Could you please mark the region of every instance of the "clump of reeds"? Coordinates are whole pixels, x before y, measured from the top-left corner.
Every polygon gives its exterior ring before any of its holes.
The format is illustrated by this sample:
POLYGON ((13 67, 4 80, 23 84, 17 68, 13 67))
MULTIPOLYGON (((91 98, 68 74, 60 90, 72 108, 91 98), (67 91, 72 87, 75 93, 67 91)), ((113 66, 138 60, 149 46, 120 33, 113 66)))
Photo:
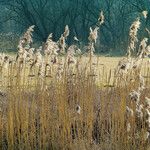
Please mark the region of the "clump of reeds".
MULTIPOLYGON (((83 56, 81 51, 77 45, 67 45, 66 40, 69 35, 69 29, 68 25, 58 41, 54 41, 52 34, 49 35, 44 45, 36 49, 32 47, 32 33, 35 26, 31 26, 25 33, 19 41, 18 52, 16 59, 11 58, 8 54, 0 54, 0 87, 0 135, 1 133, 0 149, 98 149, 115 150, 124 149, 129 150, 131 149, 136 150, 138 149, 143 150, 148 147, 150 136, 150 99, 150 95, 148 91, 150 90, 149 81, 143 74, 142 69, 143 64, 141 64, 145 56, 149 54, 149 48, 146 37, 140 43, 137 56, 132 58, 131 52, 135 51, 137 40, 137 34, 140 24, 139 18, 130 26, 130 43, 128 49, 128 57, 120 61, 114 74, 111 69, 108 74, 105 74, 106 67, 99 68, 99 59, 94 55, 95 49, 95 45, 98 35, 98 31, 104 22, 104 17, 103 12, 101 12, 96 26, 90 28, 88 48, 88 57, 83 56), (108 84, 111 82, 116 83, 112 86, 108 84)), ((145 67, 144 74, 149 75, 149 68, 145 67)), ((75 36, 77 42, 78 40, 75 36)))

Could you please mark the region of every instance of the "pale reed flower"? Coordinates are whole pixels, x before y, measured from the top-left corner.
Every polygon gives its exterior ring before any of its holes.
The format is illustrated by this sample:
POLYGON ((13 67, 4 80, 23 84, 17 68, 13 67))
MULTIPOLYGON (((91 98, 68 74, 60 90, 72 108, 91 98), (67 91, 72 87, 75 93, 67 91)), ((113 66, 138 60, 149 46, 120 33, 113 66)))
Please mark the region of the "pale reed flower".
POLYGON ((148 38, 144 38, 141 42, 139 46, 139 50, 138 55, 139 55, 138 59, 143 58, 145 57, 147 53, 146 52, 147 48, 146 50, 147 46, 148 38))
POLYGON ((134 113, 132 109, 127 106, 126 107, 126 114, 128 118, 131 117, 135 116, 134 115, 134 113))
POLYGON ((68 48, 67 53, 69 55, 77 55, 81 54, 81 50, 75 45, 72 45, 68 48))
POLYGON ((88 39, 92 44, 92 42, 96 43, 98 35, 98 31, 99 27, 97 27, 93 30, 90 26, 90 35, 89 35, 88 39))
POLYGON ((150 32, 146 27, 146 30, 150 37, 150 32))
POLYGON ((89 43, 89 46, 87 48, 88 53, 90 56, 94 56, 95 48, 94 47, 94 43, 89 43))
POLYGON ((8 69, 9 65, 9 56, 5 55, 4 58, 3 63, 3 67, 4 69, 8 69))
POLYGON ((129 123, 127 123, 127 132, 130 132, 131 130, 131 124, 129 123))
POLYGON ((68 25, 66 25, 65 28, 65 30, 63 34, 64 38, 67 38, 68 37, 70 32, 69 29, 68 25))
POLYGON ((5 96, 7 95, 4 91, 0 90, 0 96, 4 97, 5 96))
POLYGON ((79 114, 81 114, 81 108, 78 104, 76 107, 76 112, 79 114))
POLYGON ((34 30, 34 25, 32 26, 30 26, 21 38, 19 42, 19 44, 18 48, 26 48, 24 47, 28 48, 26 46, 30 47, 30 44, 33 42, 32 37, 32 33, 34 30))
POLYGON ((139 79, 139 86, 138 91, 141 92, 145 89, 145 82, 144 78, 141 74, 141 72, 138 77, 139 79))
POLYGON ((33 42, 32 37, 32 33, 34 30, 34 25, 30 27, 29 27, 22 37, 21 38, 19 42, 18 49, 18 53, 16 59, 17 61, 19 66, 25 64, 25 62, 29 61, 28 60, 29 53, 28 52, 30 48, 30 44, 33 42))
POLYGON ((34 54, 35 48, 30 48, 28 52, 31 56, 34 54))
POLYGON ((58 59, 56 55, 54 55, 51 57, 51 61, 53 64, 57 64, 58 63, 58 59))
POLYGON ((136 46, 137 41, 138 43, 137 34, 138 30, 140 27, 140 23, 141 25, 140 20, 141 19, 137 18, 136 21, 134 21, 130 27, 130 31, 129 34, 130 38, 130 42, 128 47, 127 52, 128 57, 131 57, 131 51, 135 51, 134 50, 136 46))
POLYGON ((39 48, 38 50, 37 48, 37 52, 35 54, 35 63, 38 67, 41 66, 41 65, 43 61, 42 55, 39 48))
POLYGON ((146 108, 145 111, 145 117, 147 120, 150 119, 150 113, 149 108, 146 108))
POLYGON ((32 32, 34 31, 34 27, 35 27, 33 24, 32 27, 31 25, 25 33, 23 37, 23 40, 24 38, 27 42, 29 44, 33 42, 32 37, 32 32))
POLYGON ((78 42, 80 40, 75 36, 74 35, 74 40, 78 42))
POLYGON ((142 120, 143 116, 143 105, 137 105, 136 108, 135 112, 136 116, 137 119, 138 117, 138 119, 142 120))
POLYGON ((129 58, 122 58, 124 59, 120 60, 117 66, 117 73, 126 73, 124 74, 128 73, 128 71, 132 68, 133 64, 133 61, 129 58))
POLYGON ((147 140, 150 138, 150 133, 147 131, 144 136, 144 139, 147 140))
POLYGON ((52 39, 52 35, 51 33, 48 37, 44 47, 44 54, 48 56, 52 55, 55 54, 53 55, 58 55, 59 48, 58 43, 54 42, 52 39))
POLYGON ((103 24, 105 19, 103 11, 101 11, 98 19, 99 24, 102 25, 103 24))
POLYGON ((142 13, 145 19, 147 18, 148 12, 149 11, 143 11, 142 13))
POLYGON ((150 98, 146 97, 145 98, 145 106, 148 108, 150 108, 150 98))
POLYGON ((132 91, 131 91, 130 95, 129 93, 130 100, 136 102, 136 104, 138 104, 140 100, 140 93, 134 90, 132 91))
POLYGON ((60 52, 63 53, 65 52, 66 45, 65 40, 65 38, 62 34, 59 40, 59 42, 60 52))
POLYGON ((34 63, 34 54, 35 48, 30 48, 28 52, 27 61, 28 61, 30 65, 34 63))
POLYGON ((64 69, 62 65, 60 63, 59 66, 58 66, 56 74, 58 79, 62 79, 61 78, 63 74, 64 69))
POLYGON ((131 68, 133 72, 134 71, 137 70, 141 65, 141 63, 142 59, 138 57, 135 59, 133 59, 131 68))
POLYGON ((150 55, 150 46, 149 44, 146 48, 146 52, 147 56, 150 55))
POLYGON ((70 55, 68 55, 67 60, 68 66, 71 64, 76 64, 76 60, 74 56, 70 55))
POLYGON ((146 123, 148 130, 150 130, 150 117, 148 117, 148 120, 147 118, 146 123))
POLYGON ((45 65, 43 63, 39 66, 38 75, 38 76, 43 77, 41 78, 45 77, 45 65))
POLYGON ((3 53, 1 54, 0 55, 0 66, 2 66, 4 61, 5 54, 3 53))

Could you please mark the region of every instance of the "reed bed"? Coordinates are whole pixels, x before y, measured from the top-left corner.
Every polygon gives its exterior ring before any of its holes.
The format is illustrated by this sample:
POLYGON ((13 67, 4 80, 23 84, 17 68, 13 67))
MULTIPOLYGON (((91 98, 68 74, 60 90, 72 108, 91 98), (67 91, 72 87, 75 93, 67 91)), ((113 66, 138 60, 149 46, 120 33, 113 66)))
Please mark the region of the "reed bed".
MULTIPOLYGON (((94 29, 90 28, 89 42, 86 53, 82 53, 77 44, 68 47, 65 42, 69 34, 69 27, 65 26, 65 31, 57 42, 52 41, 52 34, 50 34, 45 44, 37 50, 32 47, 32 33, 34 30, 34 26, 31 26, 20 39, 18 47, 18 52, 15 58, 3 53, 0 56, 0 142, 0 149, 21 150, 25 149, 30 150, 41 150, 45 149, 60 150, 78 150, 82 149, 89 150, 118 150, 122 149, 127 150, 148 150, 150 145, 150 68, 150 62, 143 58, 149 54, 149 47, 147 44, 147 39, 144 39, 139 46, 139 51, 137 55, 132 56, 135 52, 134 48, 137 41, 136 37, 139 26, 139 18, 131 25, 129 46, 127 52, 127 56, 119 61, 117 65, 109 69, 104 64, 100 57, 94 55, 94 44, 96 43, 97 33, 100 27, 104 22, 104 17, 102 11, 98 20, 98 24, 94 29)), ((76 42, 79 39, 75 38, 76 42)))

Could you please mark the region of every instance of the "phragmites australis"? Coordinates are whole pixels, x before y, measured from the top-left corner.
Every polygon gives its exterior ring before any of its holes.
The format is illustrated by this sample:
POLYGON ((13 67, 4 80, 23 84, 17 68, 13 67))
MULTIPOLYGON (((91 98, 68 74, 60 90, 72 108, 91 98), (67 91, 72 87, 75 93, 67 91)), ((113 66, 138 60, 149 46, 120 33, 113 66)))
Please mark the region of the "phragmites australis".
POLYGON ((123 58, 123 59, 119 61, 116 69, 116 72, 117 74, 120 73, 118 74, 122 73, 120 74, 124 73, 128 73, 128 72, 132 67, 133 62, 132 59, 128 58, 123 58))
POLYGON ((100 24, 101 26, 104 22, 104 16, 103 11, 101 11, 98 19, 98 24, 93 30, 91 26, 90 28, 90 33, 88 38, 89 42, 88 48, 88 52, 90 55, 90 60, 91 58, 91 57, 94 53, 95 50, 94 45, 96 44, 98 36, 98 31, 100 27, 100 24))
POLYGON ((74 35, 74 40, 78 42, 79 42, 79 39, 75 36, 74 35))
POLYGON ((4 53, 0 53, 0 67, 2 67, 4 63, 5 59, 5 55, 6 56, 4 53))
POLYGON ((150 132, 150 111, 147 107, 145 110, 145 119, 147 120, 145 120, 147 131, 148 132, 150 132))
POLYGON ((99 24, 102 25, 104 22, 105 17, 104 16, 103 11, 101 11, 98 19, 99 24))
POLYGON ((59 48, 57 43, 52 40, 52 32, 48 37, 45 44, 44 49, 44 53, 46 56, 50 56, 54 54, 54 55, 58 55, 59 48))
POLYGON ((33 42, 32 37, 32 32, 34 31, 34 27, 36 26, 33 25, 31 26, 30 26, 24 34, 22 38, 21 39, 22 41, 23 39, 25 43, 29 45, 33 42))
POLYGON ((136 117, 138 120, 138 121, 142 119, 143 117, 143 105, 141 103, 140 105, 136 105, 136 108, 135 113, 136 117))
POLYGON ((59 48, 60 53, 65 53, 65 50, 67 46, 66 45, 66 40, 69 35, 70 32, 69 29, 68 25, 65 26, 65 31, 64 32, 61 36, 58 42, 59 48))
POLYGON ((45 77, 45 67, 43 62, 39 67, 38 74, 38 76, 42 78, 45 77))
POLYGON ((32 37, 32 32, 34 31, 34 27, 36 26, 32 25, 34 26, 30 26, 21 38, 18 45, 18 53, 16 59, 18 61, 19 65, 23 65, 21 64, 25 63, 26 59, 28 55, 28 51, 30 48, 31 43, 33 42, 32 37))
POLYGON ((146 20, 148 13, 148 11, 143 11, 142 14, 146 20))
POLYGON ((146 56, 150 55, 150 46, 149 44, 146 48, 146 56))
POLYGON ((3 60, 2 68, 7 69, 8 69, 9 63, 9 56, 8 55, 4 55, 3 60))
POLYGON ((145 107, 149 108, 150 110, 150 98, 146 97, 145 98, 145 107))
POLYGON ((148 38, 144 38, 141 42, 139 46, 139 50, 138 54, 137 54, 139 59, 142 58, 144 58, 146 56, 147 52, 146 53, 147 49, 147 46, 148 38))
POLYGON ((150 133, 147 131, 145 134, 144 139, 146 140, 150 138, 150 133))
POLYGON ((3 55, 5 54, 1 53, 0 54, 0 66, 2 66, 3 62, 3 55))
POLYGON ((131 52, 135 50, 136 46, 137 41, 138 43, 137 33, 140 27, 141 21, 140 23, 140 18, 137 18, 136 21, 134 21, 130 27, 129 38, 130 36, 129 45, 127 51, 128 58, 129 57, 131 57, 131 52))
POLYGON ((68 66, 71 64, 76 64, 75 53, 76 55, 75 49, 75 45, 73 45, 69 47, 67 53, 67 60, 68 66))
POLYGON ((30 64, 34 63, 34 54, 35 48, 30 48, 28 51, 27 58, 27 62, 30 64))
POLYGON ((61 53, 65 53, 66 43, 65 42, 65 38, 62 34, 59 40, 59 45, 60 51, 61 53))
POLYGON ((146 28, 146 30, 149 36, 150 36, 150 32, 148 28, 146 28))
POLYGON ((31 25, 25 34, 24 33, 24 37, 27 41, 29 45, 31 43, 33 42, 32 39, 32 32, 34 31, 34 27, 35 27, 33 24, 32 27, 31 25))
POLYGON ((126 126, 127 128, 127 132, 130 132, 131 128, 131 125, 129 121, 131 117, 132 118, 134 115, 134 113, 132 109, 127 106, 126 107, 126 116, 127 122, 126 126))
POLYGON ((90 42, 91 43, 96 43, 98 35, 98 31, 99 27, 97 27, 93 30, 90 26, 90 34, 88 38, 88 39, 90 42))
POLYGON ((65 32, 64 30, 63 37, 66 39, 68 37, 70 32, 69 29, 68 25, 65 26, 65 32))
POLYGON ((40 48, 36 50, 35 57, 35 63, 37 67, 38 65, 38 67, 42 65, 43 61, 43 58, 41 52, 41 46, 40 48))
POLYGON ((140 95, 142 95, 138 92, 134 90, 133 89, 129 95, 130 99, 130 100, 136 103, 137 105, 140 101, 140 95))
POLYGON ((79 46, 73 45, 72 45, 68 48, 67 52, 68 50, 68 53, 73 53, 75 55, 81 54, 81 50, 77 47, 79 46))
POLYGON ((81 108, 78 104, 76 107, 76 112, 79 114, 81 114, 81 108))
POLYGON ((133 117, 134 113, 132 109, 127 106, 126 107, 126 112, 127 118, 132 117, 133 117))
POLYGON ((130 132, 131 130, 131 124, 129 123, 127 123, 127 132, 130 132))
POLYGON ((142 92, 145 88, 145 82, 144 78, 141 74, 141 72, 138 77, 139 81, 139 84, 138 91, 142 92))
MULTIPOLYGON (((137 71, 140 67, 142 64, 142 59, 150 54, 150 46, 147 46, 148 39, 146 38, 144 38, 141 42, 139 46, 139 50, 137 54, 137 57, 135 58, 131 58, 128 54, 128 58, 123 58, 123 59, 119 61, 117 68, 117 73, 128 73, 130 71, 137 71)), ((132 51, 128 52, 131 54, 130 52, 132 51)))
POLYGON ((93 56, 95 51, 94 44, 95 43, 89 43, 89 46, 87 48, 88 54, 91 56, 93 56))

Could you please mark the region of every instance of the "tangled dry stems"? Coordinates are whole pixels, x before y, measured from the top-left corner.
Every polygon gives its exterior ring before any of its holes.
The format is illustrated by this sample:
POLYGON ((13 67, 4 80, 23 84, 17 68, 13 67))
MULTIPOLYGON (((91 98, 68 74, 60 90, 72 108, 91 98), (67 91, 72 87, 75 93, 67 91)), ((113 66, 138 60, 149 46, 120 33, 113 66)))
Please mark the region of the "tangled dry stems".
MULTIPOLYGON (((138 18, 131 26, 129 35, 131 40, 129 44, 128 53, 128 57, 120 61, 114 73, 111 69, 110 72, 105 74, 105 68, 99 70, 99 59, 95 63, 96 57, 94 54, 94 49, 97 38, 98 32, 100 26, 96 26, 94 29, 90 28, 89 41, 87 49, 87 57, 88 61, 85 61, 85 57, 77 45, 67 46, 65 41, 69 35, 69 27, 65 26, 65 31, 57 42, 53 41, 52 34, 49 35, 45 44, 37 49, 32 47, 32 33, 34 30, 34 26, 31 26, 20 39, 18 47, 18 52, 16 58, 10 56, 5 54, 0 54, 0 77, 1 81, 0 102, 0 131, 1 135, 0 148, 5 149, 93 149, 113 150, 120 149, 144 150, 148 148, 150 139, 150 92, 149 67, 145 66, 143 60, 149 53, 149 46, 147 46, 147 38, 144 38, 138 48, 138 53, 136 57, 131 57, 136 47, 138 29, 141 21, 138 18), (143 65, 146 68, 142 72, 143 65)), ((104 22, 104 17, 102 11, 98 20, 101 26, 104 22)), ((78 41, 77 36, 74 40, 78 41)), ((147 15, 143 12, 145 16, 147 15)))

